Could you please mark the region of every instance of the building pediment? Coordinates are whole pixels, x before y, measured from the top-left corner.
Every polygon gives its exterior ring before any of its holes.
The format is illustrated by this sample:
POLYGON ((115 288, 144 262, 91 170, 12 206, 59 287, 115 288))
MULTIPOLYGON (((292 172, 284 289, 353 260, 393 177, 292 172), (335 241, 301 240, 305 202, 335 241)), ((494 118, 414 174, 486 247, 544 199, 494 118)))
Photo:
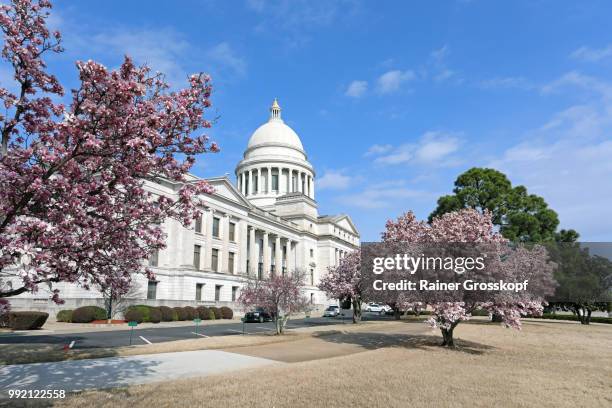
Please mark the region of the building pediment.
POLYGON ((248 208, 252 208, 253 206, 230 181, 229 178, 224 176, 225 177, 210 178, 205 180, 215 189, 213 196, 218 196, 241 205, 248 208))

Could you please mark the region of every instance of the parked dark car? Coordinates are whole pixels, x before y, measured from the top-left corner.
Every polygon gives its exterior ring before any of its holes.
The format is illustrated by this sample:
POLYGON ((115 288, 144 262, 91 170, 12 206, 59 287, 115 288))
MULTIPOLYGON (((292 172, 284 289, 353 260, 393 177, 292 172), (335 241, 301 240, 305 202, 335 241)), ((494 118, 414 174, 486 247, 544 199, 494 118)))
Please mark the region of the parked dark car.
POLYGON ((273 316, 262 308, 257 308, 252 311, 247 312, 244 317, 245 318, 245 322, 249 323, 254 322, 262 323, 267 321, 271 321, 273 320, 273 316))

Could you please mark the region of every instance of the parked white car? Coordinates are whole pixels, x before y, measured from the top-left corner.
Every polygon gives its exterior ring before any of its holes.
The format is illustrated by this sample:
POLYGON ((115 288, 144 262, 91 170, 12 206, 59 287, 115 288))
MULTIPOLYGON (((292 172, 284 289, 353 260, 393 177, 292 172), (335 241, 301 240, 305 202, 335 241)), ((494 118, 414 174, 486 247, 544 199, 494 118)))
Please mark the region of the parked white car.
POLYGON ((364 309, 365 312, 380 313, 384 313, 384 309, 383 306, 377 303, 372 302, 365 305, 364 309))
POLYGON ((327 307, 323 313, 323 317, 335 317, 339 315, 340 314, 340 310, 339 306, 335 305, 331 305, 327 307))

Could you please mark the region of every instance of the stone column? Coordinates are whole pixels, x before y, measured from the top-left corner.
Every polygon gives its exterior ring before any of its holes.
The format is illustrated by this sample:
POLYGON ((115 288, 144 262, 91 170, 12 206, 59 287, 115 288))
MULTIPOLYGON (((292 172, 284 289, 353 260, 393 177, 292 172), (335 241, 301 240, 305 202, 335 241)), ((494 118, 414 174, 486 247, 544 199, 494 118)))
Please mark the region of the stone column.
POLYGON ((269 234, 266 230, 263 234, 263 277, 266 278, 269 276, 271 256, 270 251, 269 238, 269 234))
POLYGON ((201 260, 201 269, 210 270, 211 266, 212 244, 213 215, 214 211, 212 209, 208 209, 203 216, 203 226, 205 226, 205 244, 203 248, 201 248, 201 252, 200 256, 201 260))
POLYGON ((275 274, 279 276, 282 272, 282 256, 281 239, 280 235, 276 234, 275 247, 275 274))
POLYGON ((249 235, 249 271, 247 271, 248 275, 252 276, 256 276, 257 272, 258 255, 255 243, 255 227, 251 225, 249 235))
POLYGON ((292 246, 293 241, 289 239, 287 241, 287 272, 288 274, 292 274, 295 267, 295 257, 294 250, 292 246))
POLYGON ((299 171, 297 173, 297 191, 301 193, 303 193, 302 177, 302 173, 303 172, 299 171))
POLYGON ((267 173, 268 171, 267 180, 267 194, 270 194, 272 191, 272 167, 267 167, 267 173))
POLYGON ((315 197, 315 192, 314 181, 314 177, 312 178, 311 191, 311 197, 314 201, 315 197))
POLYGON ((248 224, 244 220, 240 220, 237 226, 237 231, 240 235, 239 236, 239 255, 238 253, 239 262, 237 270, 239 273, 246 274, 248 272, 246 267, 247 263, 248 256, 247 252, 248 230, 248 224))
POLYGON ((257 176, 258 174, 257 181, 257 189, 256 194, 261 194, 262 190, 263 192, 262 185, 261 168, 257 168, 257 176))
POLYGON ((223 244, 221 253, 220 266, 220 271, 225 273, 229 273, 229 230, 230 216, 231 215, 227 214, 222 217, 221 221, 221 225, 220 234, 221 235, 223 244))
POLYGON ((253 169, 249 169, 248 171, 249 175, 249 179, 247 195, 252 195, 253 193, 253 169))

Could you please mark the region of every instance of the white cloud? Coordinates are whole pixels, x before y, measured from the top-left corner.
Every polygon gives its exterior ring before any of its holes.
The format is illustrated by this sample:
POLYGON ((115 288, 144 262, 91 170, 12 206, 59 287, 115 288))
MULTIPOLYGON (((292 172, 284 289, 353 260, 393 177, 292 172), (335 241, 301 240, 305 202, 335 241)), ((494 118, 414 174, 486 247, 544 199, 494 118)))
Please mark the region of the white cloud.
POLYGON ((446 57, 449 53, 449 49, 448 45, 443 45, 440 49, 434 50, 430 53, 430 56, 435 60, 440 61, 446 58, 446 57))
POLYGON ((528 80, 521 76, 515 77, 509 76, 511 77, 499 77, 487 79, 482 81, 478 84, 480 88, 487 89, 502 89, 507 88, 530 89, 533 87, 528 80))
POLYGON ((344 189, 348 188, 352 181, 352 177, 345 175, 339 171, 330 170, 325 172, 325 174, 316 181, 316 186, 319 190, 328 189, 344 189))
POLYGON ((209 58, 225 67, 229 68, 236 75, 242 76, 246 75, 247 65, 244 59, 236 55, 236 53, 227 42, 221 42, 208 51, 207 55, 209 58))
POLYGON ((364 95, 367 90, 368 86, 368 82, 367 81, 355 80, 350 83, 344 95, 355 98, 359 98, 364 95))
POLYGON ((377 155, 385 153, 391 150, 393 146, 389 144, 382 145, 376 144, 371 146, 365 154, 365 156, 377 155))
POLYGON ((612 57, 612 44, 611 44, 603 48, 595 49, 585 46, 580 47, 571 53, 570 58, 578 59, 590 62, 597 62, 607 58, 612 57))
POLYGON ((403 71, 399 70, 391 70, 381 75, 377 80, 377 89, 379 93, 383 94, 392 93, 398 91, 404 82, 412 80, 416 78, 416 76, 414 72, 410 70, 403 71))
POLYGON ((416 151, 416 157, 419 162, 438 162, 457 150, 459 146, 459 140, 454 136, 438 132, 427 132, 422 138, 419 146, 416 151))
POLYGON ((454 76, 455 72, 451 70, 446 68, 434 76, 434 80, 437 82, 441 82, 449 79, 454 76))
POLYGON ((180 62, 190 49, 189 43, 178 33, 171 29, 146 30, 130 29, 114 29, 95 34, 89 38, 81 38, 80 48, 94 50, 98 53, 115 57, 119 55, 130 55, 138 64, 148 64, 152 70, 164 73, 167 79, 173 86, 181 85, 186 82, 187 74, 180 62))
POLYGON ((340 196, 336 199, 344 205, 364 209, 370 209, 391 208, 398 205, 398 201, 405 200, 432 200, 439 195, 432 192, 408 188, 401 185, 403 183, 397 183, 397 186, 381 184, 380 186, 374 185, 370 186, 364 190, 354 194, 340 196))
POLYGON ((387 148, 380 156, 375 159, 375 163, 383 165, 394 165, 406 163, 413 163, 432 165, 444 165, 449 156, 459 149, 459 138, 453 134, 441 132, 429 131, 424 134, 417 143, 409 143, 401 145, 395 148, 387 148))
POLYGON ((594 77, 586 75, 576 71, 570 71, 557 79, 543 86, 541 91, 544 93, 550 93, 561 92, 568 87, 576 87, 586 91, 594 92, 607 98, 612 98, 612 85, 609 83, 594 77))

